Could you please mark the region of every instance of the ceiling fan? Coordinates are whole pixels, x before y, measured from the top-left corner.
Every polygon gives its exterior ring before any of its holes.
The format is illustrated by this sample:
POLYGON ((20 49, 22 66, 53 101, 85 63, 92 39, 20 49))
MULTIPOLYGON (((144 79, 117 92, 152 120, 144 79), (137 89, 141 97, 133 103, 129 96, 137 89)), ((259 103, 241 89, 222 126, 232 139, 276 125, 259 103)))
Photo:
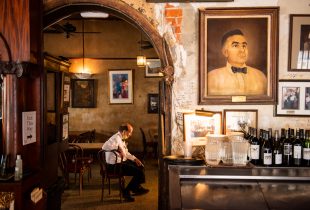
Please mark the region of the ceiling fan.
POLYGON ((44 30, 44 33, 57 33, 55 34, 64 33, 66 37, 66 38, 70 38, 74 33, 102 33, 100 32, 80 32, 76 31, 76 26, 68 22, 62 25, 58 23, 57 23, 44 30))
POLYGON ((151 42, 146 40, 140 40, 142 41, 138 41, 138 43, 142 49, 149 49, 153 48, 153 46, 151 42))

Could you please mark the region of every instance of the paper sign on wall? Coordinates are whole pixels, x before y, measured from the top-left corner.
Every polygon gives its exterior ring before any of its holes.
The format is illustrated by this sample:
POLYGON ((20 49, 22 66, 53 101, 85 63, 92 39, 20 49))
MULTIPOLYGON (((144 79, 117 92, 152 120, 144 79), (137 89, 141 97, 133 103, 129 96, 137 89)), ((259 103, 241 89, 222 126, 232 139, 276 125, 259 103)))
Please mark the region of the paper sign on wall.
POLYGON ((23 112, 22 114, 22 118, 23 140, 23 145, 25 145, 36 142, 36 111, 31 111, 29 112, 23 112))

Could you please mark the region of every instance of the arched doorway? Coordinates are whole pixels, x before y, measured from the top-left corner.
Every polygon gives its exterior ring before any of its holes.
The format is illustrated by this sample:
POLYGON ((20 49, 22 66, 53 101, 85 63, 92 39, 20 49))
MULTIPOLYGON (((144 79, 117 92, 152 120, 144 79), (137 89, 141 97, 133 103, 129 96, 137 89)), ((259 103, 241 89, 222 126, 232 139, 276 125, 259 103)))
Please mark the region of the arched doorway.
POLYGON ((137 27, 145 33, 153 44, 154 48, 157 53, 160 60, 161 60, 164 76, 160 93, 161 113, 159 125, 161 125, 162 131, 159 135, 159 139, 162 139, 159 144, 160 153, 167 155, 170 155, 171 151, 171 102, 173 78, 174 71, 172 59, 167 45, 164 39, 159 34, 151 23, 147 20, 145 16, 124 2, 112 0, 101 1, 95 0, 91 0, 86 3, 76 3, 56 2, 50 1, 43 6, 46 8, 43 19, 43 29, 75 13, 83 11, 102 11, 110 13, 127 21, 137 27))
MULTIPOLYGON (((147 18, 138 11, 121 1, 110 0, 102 1, 91 0, 87 3, 67 3, 59 2, 54 3, 51 1, 44 5, 47 8, 44 14, 43 25, 43 29, 75 13, 83 11, 101 11, 110 13, 123 19, 132 24, 144 32, 152 43, 161 61, 164 75, 164 78, 161 83, 160 88, 160 102, 159 131, 159 172, 159 186, 165 185, 162 175, 164 172, 162 156, 171 154, 171 115, 172 99, 171 101, 174 69, 173 68, 172 59, 167 45, 164 39, 159 34, 151 23, 147 19, 147 18)), ((159 204, 163 203, 161 195, 165 196, 163 191, 164 187, 161 187, 159 194, 159 204)))

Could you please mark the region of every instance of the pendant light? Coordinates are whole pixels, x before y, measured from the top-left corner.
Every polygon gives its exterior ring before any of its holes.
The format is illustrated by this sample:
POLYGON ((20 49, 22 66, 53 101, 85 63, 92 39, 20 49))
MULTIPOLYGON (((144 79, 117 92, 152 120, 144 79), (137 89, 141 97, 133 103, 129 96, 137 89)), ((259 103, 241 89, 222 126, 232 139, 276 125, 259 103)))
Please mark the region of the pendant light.
POLYGON ((82 68, 81 72, 80 72, 76 74, 75 75, 80 79, 87 79, 91 77, 92 76, 89 71, 85 68, 85 40, 84 33, 85 35, 84 30, 84 19, 82 19, 82 68))
POLYGON ((146 64, 146 56, 142 55, 142 33, 141 31, 140 38, 139 51, 139 55, 137 57, 137 66, 140 67, 144 67, 146 64))

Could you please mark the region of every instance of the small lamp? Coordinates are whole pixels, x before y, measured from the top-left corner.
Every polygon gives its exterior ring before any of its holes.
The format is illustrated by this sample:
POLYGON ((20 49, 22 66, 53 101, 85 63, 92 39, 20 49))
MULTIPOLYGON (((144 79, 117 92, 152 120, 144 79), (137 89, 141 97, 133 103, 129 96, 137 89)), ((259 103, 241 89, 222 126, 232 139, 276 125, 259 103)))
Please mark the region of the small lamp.
POLYGON ((146 64, 146 57, 143 55, 138 55, 137 58, 137 66, 142 67, 144 67, 146 64))
POLYGON ((88 79, 93 75, 87 71, 86 70, 84 62, 85 64, 85 53, 84 38, 85 40, 84 35, 84 18, 82 21, 82 46, 83 56, 82 60, 83 64, 82 63, 82 68, 81 72, 77 73, 75 73, 75 76, 80 79, 88 79))
POLYGON ((138 67, 142 67, 146 66, 146 56, 142 55, 141 51, 142 49, 142 34, 141 32, 140 40, 139 51, 139 55, 137 57, 137 65, 138 67))

